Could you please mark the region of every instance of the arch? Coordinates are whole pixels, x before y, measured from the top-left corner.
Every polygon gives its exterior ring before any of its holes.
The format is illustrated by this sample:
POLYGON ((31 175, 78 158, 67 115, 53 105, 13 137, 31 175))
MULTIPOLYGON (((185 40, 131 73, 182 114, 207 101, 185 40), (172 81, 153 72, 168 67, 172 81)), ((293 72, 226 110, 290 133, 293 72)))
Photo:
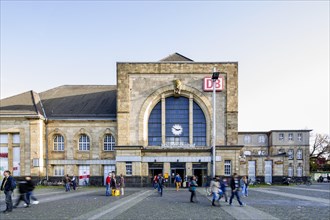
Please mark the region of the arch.
POLYGON ((56 135, 59 135, 63 136, 64 142, 64 150, 62 151, 56 151, 59 152, 66 152, 67 148, 67 138, 64 132, 60 129, 57 128, 53 130, 48 134, 47 140, 48 142, 48 149, 52 151, 54 151, 54 139, 56 135))
MULTIPOLYGON (((151 112, 155 106, 162 98, 166 98, 170 96, 174 96, 173 85, 169 85, 160 88, 151 94, 144 102, 141 108, 139 116, 139 144, 145 147, 148 145, 148 122, 149 116, 151 112)), ((206 145, 210 145, 211 122, 211 118, 212 106, 209 100, 203 93, 196 89, 187 85, 183 85, 181 91, 180 95, 188 98, 192 98, 198 104, 202 110, 205 116, 206 120, 206 129, 207 127, 206 138, 207 138, 206 145)))
MULTIPOLYGON (((91 148, 92 142, 93 144, 92 137, 89 132, 86 131, 86 129, 82 128, 74 135, 74 146, 76 146, 76 150, 79 151, 79 140, 81 135, 85 135, 88 136, 89 140, 89 147, 91 148)), ((90 150, 90 149, 88 150, 89 152, 90 150)))

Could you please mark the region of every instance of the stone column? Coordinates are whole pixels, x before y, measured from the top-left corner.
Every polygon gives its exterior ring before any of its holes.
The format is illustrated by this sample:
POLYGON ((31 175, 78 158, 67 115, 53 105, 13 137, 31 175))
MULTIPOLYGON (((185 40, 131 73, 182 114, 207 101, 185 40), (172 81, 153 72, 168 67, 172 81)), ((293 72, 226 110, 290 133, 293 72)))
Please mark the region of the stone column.
POLYGON ((188 176, 192 176, 192 163, 191 162, 187 162, 186 165, 186 175, 188 176))

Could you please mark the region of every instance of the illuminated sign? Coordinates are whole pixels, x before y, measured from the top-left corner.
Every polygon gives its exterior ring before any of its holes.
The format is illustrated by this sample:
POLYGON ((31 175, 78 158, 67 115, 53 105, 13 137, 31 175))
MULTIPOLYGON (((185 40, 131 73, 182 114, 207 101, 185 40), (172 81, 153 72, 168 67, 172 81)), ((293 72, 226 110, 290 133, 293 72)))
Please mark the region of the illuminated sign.
MULTIPOLYGON (((203 90, 206 92, 212 92, 213 90, 213 81, 211 77, 205 77, 204 80, 203 86, 203 90)), ((215 82, 215 87, 217 92, 222 91, 224 88, 224 78, 223 76, 219 76, 219 77, 215 82)))

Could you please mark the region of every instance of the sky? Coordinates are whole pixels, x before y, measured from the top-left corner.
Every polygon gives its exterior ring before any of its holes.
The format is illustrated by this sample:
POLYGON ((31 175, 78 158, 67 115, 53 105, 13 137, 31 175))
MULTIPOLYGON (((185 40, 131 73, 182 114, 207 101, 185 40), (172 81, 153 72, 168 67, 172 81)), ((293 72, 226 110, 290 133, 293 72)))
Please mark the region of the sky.
POLYGON ((312 129, 314 134, 330 134, 329 119, 329 1, 58 1, 1 1, 1 99, 31 90, 41 92, 63 85, 116 85, 116 62, 150 62, 157 61, 173 53, 177 52, 198 62, 214 62, 237 61, 239 68, 239 114, 238 125, 239 131, 264 131, 284 129, 312 129))

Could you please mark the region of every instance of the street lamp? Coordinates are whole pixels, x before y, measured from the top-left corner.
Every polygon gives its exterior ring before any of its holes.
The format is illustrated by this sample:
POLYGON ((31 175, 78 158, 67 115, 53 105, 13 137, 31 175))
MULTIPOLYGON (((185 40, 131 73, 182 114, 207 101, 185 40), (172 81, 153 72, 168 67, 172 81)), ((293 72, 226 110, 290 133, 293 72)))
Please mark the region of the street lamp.
POLYGON ((215 147, 216 141, 215 143, 216 133, 216 81, 218 80, 219 76, 220 73, 216 71, 216 69, 214 66, 213 71, 212 77, 213 85, 213 131, 212 144, 213 164, 213 168, 212 173, 213 179, 215 176, 215 169, 216 151, 215 147))

